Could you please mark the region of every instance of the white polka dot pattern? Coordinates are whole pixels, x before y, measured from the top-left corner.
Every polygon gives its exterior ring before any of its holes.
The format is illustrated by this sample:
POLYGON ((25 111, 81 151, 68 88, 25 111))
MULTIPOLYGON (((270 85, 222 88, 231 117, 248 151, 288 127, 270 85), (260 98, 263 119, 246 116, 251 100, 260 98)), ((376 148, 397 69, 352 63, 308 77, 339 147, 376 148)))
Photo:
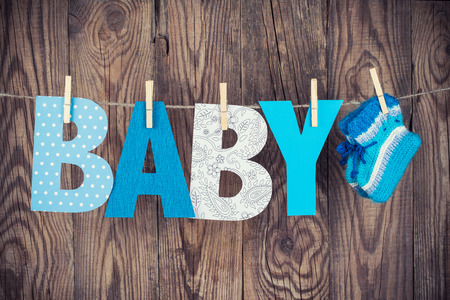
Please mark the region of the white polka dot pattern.
POLYGON ((63 111, 64 97, 50 97, 38 96, 36 100, 35 132, 34 141, 31 204, 31 210, 55 212, 83 212, 92 210, 104 204, 108 198, 112 189, 113 183, 112 171, 109 165, 103 158, 88 152, 100 145, 106 135, 108 126, 105 112, 100 106, 91 100, 79 98, 72 98, 71 115, 71 121, 77 125, 77 135, 72 141, 63 141, 63 111), (84 174, 84 180, 81 186, 73 190, 61 190, 60 185, 61 163, 73 164, 79 166, 84 174))

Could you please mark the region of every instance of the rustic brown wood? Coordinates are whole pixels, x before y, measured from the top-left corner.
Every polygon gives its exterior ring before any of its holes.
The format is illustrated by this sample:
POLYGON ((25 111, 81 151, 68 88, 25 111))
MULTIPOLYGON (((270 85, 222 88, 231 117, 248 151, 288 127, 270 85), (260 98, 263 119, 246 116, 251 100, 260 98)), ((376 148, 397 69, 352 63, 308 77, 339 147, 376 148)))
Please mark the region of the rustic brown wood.
MULTIPOLYGON (((69 10, 69 29, 71 62, 70 69, 73 80, 73 95, 99 101, 126 103, 145 101, 145 80, 152 79, 154 64, 154 46, 152 46, 153 29, 153 3, 140 3, 129 1, 123 1, 111 3, 100 1, 72 1, 69 10)), ((139 197, 133 219, 114 219, 104 218, 106 205, 91 212, 74 215, 75 291, 75 298, 135 298, 146 299, 155 298, 159 296, 158 263, 157 201, 155 197, 139 197)), ((114 172, 116 171, 133 108, 113 107, 105 107, 109 122, 109 130, 105 142, 93 152, 108 160, 114 172)))
MULTIPOLYGON (((345 181, 344 168, 340 166, 336 146, 345 139, 336 125, 329 134, 329 188, 328 192, 330 208, 329 220, 331 241, 330 286, 330 298, 337 299, 359 298, 366 299, 409 299, 413 298, 412 223, 412 163, 408 168, 391 199, 386 204, 377 204, 358 196, 345 181)), ((328 43, 328 99, 352 99, 362 101, 375 95, 373 84, 370 78, 369 67, 376 66, 384 91, 394 96, 402 96, 410 93, 411 89, 410 10, 409 1, 374 2, 370 1, 337 1, 330 4, 328 43)), ((401 102, 403 118, 408 128, 410 123, 410 100, 401 102)), ((354 107, 344 107, 338 117, 340 121, 354 107)))
MULTIPOLYGON (((157 52, 157 93, 169 104, 219 103, 219 82, 228 82, 228 104, 241 104, 240 81, 240 59, 239 10, 239 1, 202 3, 197 2, 161 1, 157 11, 157 32, 156 36, 157 52)), ((159 215, 160 266, 161 274, 160 278, 161 298, 166 299, 194 298, 233 299, 241 298, 242 290, 242 252, 241 223, 237 222, 194 221, 188 220, 164 220, 161 209, 159 215), (225 236, 236 236, 230 241, 223 238, 225 236), (174 289, 173 286, 184 286, 184 289, 174 289)), ((190 183, 190 172, 192 141, 193 109, 183 112, 172 111, 169 115, 187 182, 190 183)), ((231 178, 225 178, 222 189, 232 185, 231 178)))
MULTIPOLYGON (((414 99, 414 110, 413 129, 421 136, 422 144, 415 158, 414 171, 414 266, 414 294, 416 299, 441 299, 448 298, 450 294, 450 241, 449 237, 450 213, 449 150, 449 108, 450 93, 446 92, 439 95, 424 95, 414 99)), ((450 86, 450 5, 436 2, 413 3, 412 12, 412 46, 414 68, 413 77, 413 92, 431 89, 437 89, 450 86)))
MULTIPOLYGON (((74 269, 72 237, 72 216, 68 214, 35 213, 30 211, 31 177, 33 150, 34 102, 29 99, 16 99, 2 98, 0 108, 1 139, 0 154, 2 158, 0 177, 1 184, 0 249, 1 264, 0 271, 0 298, 6 299, 27 298, 42 298, 45 294, 57 298, 67 298, 74 294, 74 269)), ((24 1, 13 1, 0 3, 1 36, 0 40, 1 70, 0 90, 20 95, 52 94, 63 95, 64 76, 68 70, 67 15, 59 12, 67 12, 67 3, 53 3, 46 1, 39 3, 28 3, 24 1)))
MULTIPOLYGON (((273 197, 267 209, 260 215, 244 223, 244 297, 250 299, 273 299, 326 298, 328 294, 329 278, 328 228, 327 180, 327 161, 324 155, 318 162, 317 216, 311 217, 287 217, 286 198, 286 167, 281 153, 272 134, 270 133, 268 142, 264 150, 255 159, 270 171, 273 181, 273 197)), ((243 67, 242 71, 244 100, 244 104, 252 104, 260 100, 291 100, 296 104, 308 104, 310 100, 310 77, 319 78, 319 98, 324 100, 326 93, 326 2, 313 3, 305 1, 293 3, 278 1, 265 2, 251 1, 244 1, 243 6, 242 47, 243 67)), ((296 109, 299 127, 303 127, 307 109, 296 109)))
MULTIPOLYGON (((449 91, 400 101, 406 127, 421 135, 423 144, 404 175, 392 198, 385 204, 375 204, 356 195, 345 180, 335 148, 344 139, 336 123, 358 106, 351 101, 360 102, 374 95, 369 69, 376 66, 384 91, 394 96, 401 96, 450 86, 449 6, 443 2, 385 1, 196 1, 155 0, 148 3, 130 0, 110 2, 81 0, 61 2, 19 0, 0 2, 0 93, 29 96, 44 95, 64 96, 64 75, 72 75, 72 95, 103 102, 132 103, 145 100, 145 80, 155 80, 155 100, 174 105, 193 105, 197 103, 219 103, 219 82, 227 82, 229 105, 253 105, 262 100, 291 100, 295 104, 309 104, 310 78, 318 78, 318 99, 345 99, 344 104, 317 163, 317 216, 286 217, 286 164, 270 129, 267 146, 253 159, 269 170, 273 180, 273 198, 262 214, 244 222, 223 222, 185 219, 165 219, 159 196, 139 196, 133 219, 104 219, 106 205, 91 212, 76 214, 30 212, 34 111, 33 99, 21 97, 0 97, 0 183, 0 299, 32 298, 213 299, 326 299, 442 299, 447 297, 450 284, 449 113, 449 91)), ((93 152, 105 158, 116 173, 133 107, 104 106, 110 126, 105 142, 93 152)), ((190 182, 192 135, 194 108, 168 111, 186 181, 190 182)), ((231 172, 222 172, 220 194, 233 195, 240 189, 240 181, 231 172)), ((68 187, 80 185, 82 178, 78 168, 63 165, 61 185, 68 187)), ((143 172, 156 172, 149 149, 143 172)), ((307 108, 295 108, 299 126, 303 127, 307 108)), ((224 148, 232 145, 237 137, 229 131, 224 134, 224 148)), ((76 132, 75 124, 65 126, 64 139, 70 139, 76 132)))

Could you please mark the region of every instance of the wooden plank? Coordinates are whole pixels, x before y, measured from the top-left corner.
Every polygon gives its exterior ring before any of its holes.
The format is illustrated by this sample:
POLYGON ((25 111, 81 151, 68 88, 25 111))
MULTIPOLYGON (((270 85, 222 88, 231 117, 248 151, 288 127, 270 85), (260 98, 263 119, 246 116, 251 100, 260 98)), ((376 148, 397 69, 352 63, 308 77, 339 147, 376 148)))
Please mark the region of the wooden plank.
MULTIPOLYGON (((267 209, 260 215, 244 223, 244 247, 243 251, 244 263, 244 297, 250 299, 275 299, 324 298, 328 297, 329 279, 328 219, 326 154, 319 159, 317 171, 317 216, 287 217, 286 198, 286 166, 272 133, 269 134, 267 145, 255 159, 270 172, 273 182, 273 196, 267 209)), ((326 97, 325 43, 326 29, 326 1, 315 3, 304 1, 293 3, 281 1, 262 2, 245 0, 242 4, 242 32, 243 88, 243 103, 253 104, 260 100, 292 100, 294 104, 310 104, 310 77, 318 78, 320 100, 326 97)), ((307 109, 296 109, 299 126, 303 127, 307 109)))
MULTIPOLYGON (((200 260, 199 243, 195 238, 194 229, 194 223, 198 220, 180 219, 165 219, 162 208, 159 204, 158 209, 159 256, 159 263, 160 299, 193 299, 194 285, 195 262, 200 260)), ((190 180, 190 168, 187 168, 191 161, 191 151, 188 150, 192 147, 193 118, 194 110, 168 110, 169 117, 172 127, 180 159, 187 182, 190 180)))
MULTIPOLYGON (((74 290, 73 279, 74 273, 73 264, 72 219, 70 214, 58 214, 30 211, 32 161, 34 130, 33 130, 35 106, 32 98, 2 98, 0 106, 0 135, 1 141, 0 154, 2 158, 0 170, 1 191, 0 228, 0 298, 4 299, 53 297, 62 299, 72 297, 74 290)), ((39 3, 28 3, 24 1, 13 1, 0 4, 1 25, 0 38, 1 73, 0 88, 3 93, 29 96, 42 95, 63 95, 64 76, 68 69, 68 40, 66 35, 67 29, 67 3, 53 3, 46 1, 39 3)))
MULTIPOLYGON (((154 63, 154 48, 151 42, 153 34, 153 3, 137 3, 133 1, 119 1, 114 3, 99 1, 75 1, 70 3, 70 24, 69 28, 72 84, 73 95, 99 101, 126 103, 133 103, 138 100, 145 101, 145 81, 152 78, 154 63)), ((77 298, 137 298, 144 299, 157 298, 159 293, 158 278, 157 202, 149 197, 139 197, 133 219, 114 219, 104 218, 106 205, 93 211, 74 215, 75 289, 77 298)), ((107 160, 115 173, 119 160, 132 112, 132 108, 114 107, 104 107, 109 121, 109 131, 104 143, 93 151, 107 160)))
MULTIPOLYGON (((416 299, 446 299, 450 294, 450 241, 448 228, 450 224, 449 133, 450 92, 419 96, 414 99, 414 131, 418 133, 422 140, 422 145, 415 157, 414 166, 415 171, 414 176, 414 293, 416 299)), ((450 86, 450 64, 448 43, 450 36, 450 5, 437 2, 413 2, 412 13, 412 47, 414 69, 413 76, 413 92, 419 92, 433 90, 450 86)))
POLYGON ((195 96, 196 85, 195 68, 195 53, 194 49, 195 37, 201 24, 200 21, 196 23, 194 18, 195 10, 198 10, 198 4, 190 2, 166 1, 157 1, 155 9, 156 34, 155 35, 155 54, 157 58, 155 77, 155 95, 164 97, 165 104, 192 105, 197 99, 195 96))
MULTIPOLYGON (((413 194, 412 183, 413 167, 411 163, 390 200, 384 204, 377 204, 357 196, 345 179, 344 168, 339 165, 339 158, 335 148, 345 138, 335 125, 329 135, 329 182, 328 191, 330 208, 329 223, 331 241, 330 286, 330 298, 335 299, 360 298, 367 299, 381 298, 408 299, 413 298, 412 231, 412 202, 413 194)), ((411 90, 410 76, 411 72, 410 25, 410 1, 375 2, 371 1, 335 1, 330 4, 328 43, 328 98, 363 101, 374 95, 373 85, 369 73, 369 67, 376 67, 385 92, 397 97, 409 94, 411 90)), ((401 106, 404 122, 410 128, 410 101, 401 101, 401 106)), ((358 107, 356 105, 344 107, 336 120, 341 120, 346 114, 358 107)))
MULTIPOLYGON (((158 196, 139 196, 134 219, 104 219, 105 206, 87 214, 30 213, 30 199, 34 111, 33 99, 1 97, 0 102, 0 154, 2 158, 0 180, 5 185, 0 194, 0 298, 159 298, 163 299, 208 298, 402 298, 437 299, 446 297, 450 286, 449 189, 449 92, 400 101, 406 126, 421 135, 423 144, 389 202, 378 206, 356 195, 345 181, 335 148, 344 139, 335 124, 317 164, 318 214, 314 217, 286 217, 286 166, 271 132, 265 149, 254 159, 268 169, 273 178, 274 194, 268 208, 261 215, 244 222, 222 222, 164 218, 158 196)), ((131 0, 111 3, 84 0, 61 3, 14 1, 0 4, 1 92, 22 95, 63 95, 65 74, 73 75, 73 95, 99 101, 130 103, 145 99, 144 80, 155 79, 155 99, 170 104, 219 103, 219 82, 228 82, 228 103, 249 105, 261 100, 291 100, 296 104, 309 104, 310 77, 318 77, 319 99, 363 100, 375 95, 368 71, 371 66, 377 67, 384 91, 396 96, 448 87, 450 66, 447 48, 450 13, 448 5, 437 2, 414 2, 411 16, 410 1, 385 2, 325 1, 318 2, 252 1, 201 2, 159 1, 140 3, 131 0)), ((106 159, 116 171, 133 108, 105 107, 110 125, 107 140, 94 152, 106 159)), ((192 141, 193 109, 168 111, 186 178, 189 184, 192 141)), ((62 184, 69 188, 82 183, 77 168, 64 166, 62 184)), ((234 193, 241 187, 233 174, 223 173, 220 193, 234 193)), ((295 109, 301 128, 305 119, 306 109, 295 109)), ((358 106, 348 105, 342 108, 337 121, 358 106)), ((224 136, 224 145, 232 145, 235 138, 230 130, 224 136)), ((71 125, 64 130, 68 140, 77 130, 71 125)), ((144 166, 144 171, 154 171, 152 164, 144 166)))
MULTIPOLYGON (((219 82, 228 82, 228 104, 241 104, 240 77, 240 6, 238 0, 206 3, 202 2, 164 1, 160 2, 157 11, 156 55, 157 65, 156 96, 164 99, 165 103, 180 105, 192 105, 196 103, 212 103, 219 104, 219 82)), ((238 299, 242 297, 242 223, 198 220, 169 220, 163 218, 162 211, 159 207, 160 291, 161 299, 209 298, 216 299, 238 299)), ((190 184, 190 174, 194 109, 180 111, 172 109, 169 114, 186 180, 190 184)), ((225 178, 221 190, 230 186, 232 178, 225 178)), ((237 192, 239 187, 231 186, 230 193, 237 192)))

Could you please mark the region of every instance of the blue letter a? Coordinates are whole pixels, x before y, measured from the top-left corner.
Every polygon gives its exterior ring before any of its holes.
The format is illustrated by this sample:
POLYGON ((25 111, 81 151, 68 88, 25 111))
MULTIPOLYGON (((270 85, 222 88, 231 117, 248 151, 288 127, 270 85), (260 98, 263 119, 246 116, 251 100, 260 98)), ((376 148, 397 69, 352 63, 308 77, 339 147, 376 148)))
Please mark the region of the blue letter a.
POLYGON ((153 102, 153 128, 146 128, 145 102, 136 102, 120 159, 112 192, 110 196, 105 217, 133 217, 138 195, 160 195, 165 217, 195 218, 195 216, 174 139, 164 102, 153 102), (156 173, 142 173, 149 139, 151 140, 152 150, 156 173))

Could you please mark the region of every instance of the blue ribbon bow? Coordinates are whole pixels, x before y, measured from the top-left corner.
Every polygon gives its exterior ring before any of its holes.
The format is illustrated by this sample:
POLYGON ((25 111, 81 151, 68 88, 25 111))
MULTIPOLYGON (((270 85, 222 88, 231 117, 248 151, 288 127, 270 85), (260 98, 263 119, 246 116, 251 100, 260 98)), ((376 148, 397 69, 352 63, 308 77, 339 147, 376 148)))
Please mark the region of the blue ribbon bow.
POLYGON ((341 158, 340 162, 341 166, 346 164, 351 153, 354 153, 353 160, 353 169, 351 173, 351 178, 354 179, 358 173, 356 165, 357 159, 361 160, 362 164, 366 164, 366 162, 364 158, 365 150, 370 147, 376 144, 377 142, 375 141, 370 144, 366 146, 363 146, 357 143, 354 144, 347 141, 345 141, 338 145, 336 149, 339 154, 341 154, 341 158))

